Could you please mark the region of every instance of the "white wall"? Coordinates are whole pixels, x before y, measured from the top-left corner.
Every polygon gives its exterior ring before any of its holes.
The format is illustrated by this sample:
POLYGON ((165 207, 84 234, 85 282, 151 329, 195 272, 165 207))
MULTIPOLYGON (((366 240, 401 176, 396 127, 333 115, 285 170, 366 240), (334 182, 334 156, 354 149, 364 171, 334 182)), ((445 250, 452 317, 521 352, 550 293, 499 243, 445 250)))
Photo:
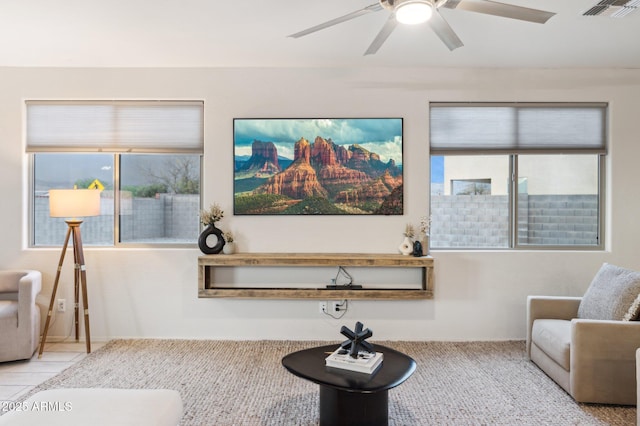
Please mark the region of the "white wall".
MULTIPOLYGON (((603 261, 640 270, 639 243, 640 232, 638 184, 640 178, 637 112, 640 106, 640 71, 626 70, 406 69, 40 69, 0 68, 0 188, 5 200, 0 216, 4 228, 0 248, 0 268, 34 268, 43 271, 45 286, 41 301, 47 305, 60 250, 26 248, 28 165, 23 145, 23 99, 205 99, 204 205, 218 201, 228 213, 222 223, 236 232, 240 251, 259 252, 396 252, 406 222, 417 223, 428 209, 428 101, 610 101, 610 151, 607 174, 607 250, 603 252, 433 252, 436 262, 435 300, 422 301, 353 301, 343 320, 332 320, 318 314, 318 301, 197 299, 197 250, 85 248, 93 338, 138 337, 261 339, 340 339, 339 328, 359 320, 374 331, 374 339, 455 340, 524 339, 525 299, 528 294, 581 295, 603 261), (404 117, 405 216, 392 217, 232 217, 232 118, 237 117, 385 117, 404 117)), ((70 314, 58 318, 50 335, 63 336, 70 332, 70 314)), ((71 299, 71 263, 66 259, 61 292, 71 299)))

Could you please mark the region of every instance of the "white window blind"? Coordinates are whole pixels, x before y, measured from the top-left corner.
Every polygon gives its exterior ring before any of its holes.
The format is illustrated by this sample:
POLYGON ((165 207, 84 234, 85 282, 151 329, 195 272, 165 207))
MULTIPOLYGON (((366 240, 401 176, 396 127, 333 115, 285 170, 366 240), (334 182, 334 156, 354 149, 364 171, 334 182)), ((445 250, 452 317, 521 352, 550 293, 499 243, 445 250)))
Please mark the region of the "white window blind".
POLYGON ((539 104, 502 104, 492 103, 484 104, 462 103, 430 103, 430 147, 432 154, 449 155, 464 152, 469 152, 489 154, 504 153, 513 154, 538 152, 543 153, 554 152, 606 154, 607 124, 607 105, 603 103, 539 104))
POLYGON ((27 152, 81 151, 86 152, 161 152, 202 153, 204 142, 203 130, 204 106, 203 101, 26 101, 27 124, 26 137, 27 152))

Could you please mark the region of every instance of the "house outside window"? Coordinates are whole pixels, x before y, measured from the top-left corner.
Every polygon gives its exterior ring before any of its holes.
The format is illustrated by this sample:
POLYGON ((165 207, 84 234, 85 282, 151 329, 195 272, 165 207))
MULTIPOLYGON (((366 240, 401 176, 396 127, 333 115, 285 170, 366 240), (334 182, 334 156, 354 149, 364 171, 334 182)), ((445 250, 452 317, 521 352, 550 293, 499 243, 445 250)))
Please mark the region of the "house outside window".
POLYGON ((83 218, 83 241, 85 245, 102 246, 194 246, 200 230, 199 220, 202 153, 203 149, 203 101, 27 101, 27 151, 30 157, 31 171, 31 198, 30 245, 36 247, 62 245, 67 225, 63 218, 49 218, 48 190, 60 188, 94 188, 101 191, 101 216, 83 218))
POLYGON ((430 107, 431 127, 431 210, 432 220, 430 244, 433 249, 597 249, 603 248, 604 198, 604 169, 606 150, 606 104, 508 104, 432 103, 430 107))
POLYGON ((478 178, 476 179, 455 179, 451 180, 451 187, 452 185, 451 193, 454 195, 477 195, 484 194, 491 195, 491 179, 484 179, 478 178))

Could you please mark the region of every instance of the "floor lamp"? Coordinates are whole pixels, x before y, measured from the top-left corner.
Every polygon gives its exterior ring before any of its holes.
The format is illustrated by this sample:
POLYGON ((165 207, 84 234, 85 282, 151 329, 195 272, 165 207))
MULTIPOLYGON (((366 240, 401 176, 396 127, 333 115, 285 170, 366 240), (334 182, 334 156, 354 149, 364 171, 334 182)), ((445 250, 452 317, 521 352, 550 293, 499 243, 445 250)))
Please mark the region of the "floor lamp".
POLYGON ((84 310, 84 323, 87 353, 91 353, 88 301, 86 278, 86 272, 80 228, 82 221, 80 217, 96 216, 100 214, 100 191, 96 189, 51 189, 49 193, 50 217, 64 217, 68 227, 57 269, 43 334, 42 335, 38 357, 41 359, 51 319, 62 267, 70 237, 72 241, 74 260, 74 313, 75 335, 76 341, 79 341, 79 297, 82 292, 82 302, 84 310))

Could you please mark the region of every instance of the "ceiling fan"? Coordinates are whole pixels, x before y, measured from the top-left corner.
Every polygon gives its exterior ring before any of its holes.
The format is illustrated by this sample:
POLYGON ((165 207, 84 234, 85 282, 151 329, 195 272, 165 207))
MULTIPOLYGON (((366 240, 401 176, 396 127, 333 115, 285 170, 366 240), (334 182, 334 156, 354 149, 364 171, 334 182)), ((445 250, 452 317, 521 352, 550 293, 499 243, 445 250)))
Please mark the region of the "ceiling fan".
POLYGON ((457 9, 543 24, 556 13, 501 3, 489 0, 379 0, 379 2, 353 12, 290 35, 289 37, 298 38, 366 14, 379 11, 385 9, 391 12, 388 19, 367 50, 364 55, 375 54, 399 23, 406 24, 416 24, 428 22, 432 29, 451 51, 464 45, 447 22, 439 12, 439 8, 457 9))

